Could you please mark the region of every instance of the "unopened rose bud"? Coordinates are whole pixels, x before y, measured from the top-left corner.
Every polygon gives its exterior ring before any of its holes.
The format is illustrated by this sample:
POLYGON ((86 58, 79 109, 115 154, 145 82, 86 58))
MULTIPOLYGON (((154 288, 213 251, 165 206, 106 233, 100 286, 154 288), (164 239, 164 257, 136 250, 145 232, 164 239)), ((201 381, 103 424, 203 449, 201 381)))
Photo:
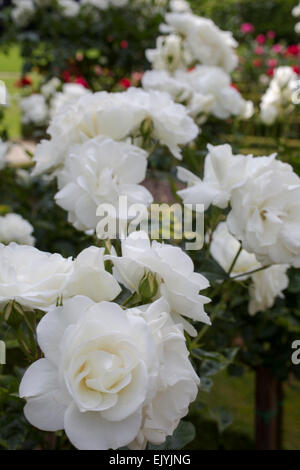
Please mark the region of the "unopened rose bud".
POLYGON ((151 300, 157 294, 158 288, 158 283, 156 277, 156 275, 151 272, 147 272, 143 277, 140 282, 139 284, 138 291, 142 298, 143 302, 147 302, 151 300))

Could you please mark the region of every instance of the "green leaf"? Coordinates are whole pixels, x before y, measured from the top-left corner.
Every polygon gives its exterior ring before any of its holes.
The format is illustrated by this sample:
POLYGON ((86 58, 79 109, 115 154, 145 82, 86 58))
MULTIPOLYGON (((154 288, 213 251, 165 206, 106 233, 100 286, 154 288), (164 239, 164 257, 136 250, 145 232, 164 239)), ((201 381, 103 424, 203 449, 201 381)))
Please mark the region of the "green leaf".
POLYGON ((215 407, 210 410, 210 413, 212 418, 216 423, 220 434, 230 425, 232 424, 233 420, 231 413, 227 410, 222 407, 215 407))
POLYGON ((191 422, 181 421, 178 426, 174 432, 172 436, 168 436, 164 444, 157 446, 151 444, 147 445, 149 450, 180 450, 184 448, 187 444, 194 440, 196 434, 194 425, 191 422))

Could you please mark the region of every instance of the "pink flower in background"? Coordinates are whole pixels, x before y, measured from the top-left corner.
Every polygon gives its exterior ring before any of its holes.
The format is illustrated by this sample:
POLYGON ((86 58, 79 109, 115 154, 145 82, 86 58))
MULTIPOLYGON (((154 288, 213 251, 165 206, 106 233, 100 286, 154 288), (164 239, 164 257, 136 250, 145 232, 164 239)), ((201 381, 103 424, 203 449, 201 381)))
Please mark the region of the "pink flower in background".
POLYGON ((267 32, 267 38, 270 39, 274 39, 276 35, 276 33, 272 30, 271 30, 267 32))
POLYGON ((259 44, 264 44, 266 42, 266 38, 264 34, 259 34, 256 38, 256 42, 259 44))
POLYGON ((83 87, 88 88, 88 84, 84 77, 80 76, 79 76, 75 79, 75 83, 78 84, 82 85, 83 87))
POLYGON ((274 44, 272 48, 272 49, 275 53, 279 53, 283 52, 283 46, 280 44, 274 44))
POLYGON ((243 23, 240 28, 241 32, 245 33, 245 34, 254 32, 254 26, 250 23, 243 23))
POLYGON ((126 40, 122 40, 120 43, 120 47, 123 49, 127 49, 128 47, 128 42, 126 40))
POLYGON ((101 76, 102 74, 102 67, 100 65, 96 65, 94 68, 95 73, 97 76, 101 76))
POLYGON ((293 66, 292 67, 293 71, 299 75, 300 75, 300 67, 296 65, 295 65, 293 66))
POLYGON ((125 88, 127 89, 128 88, 131 86, 131 81, 127 78, 122 78, 120 81, 120 85, 125 88))
POLYGON ((256 53, 254 54, 261 55, 264 53, 264 48, 261 46, 257 46, 254 51, 256 53))
POLYGON ((267 73, 267 75, 272 77, 274 74, 274 69, 273 68, 269 68, 266 73, 267 73))
POLYGON ((278 63, 277 59, 272 58, 267 60, 267 65, 272 68, 276 67, 278 64, 278 63))
POLYGON ((297 44, 293 44, 289 46, 288 46, 286 50, 286 54, 287 56, 291 55, 295 56, 299 55, 300 51, 300 49, 298 45, 297 44))

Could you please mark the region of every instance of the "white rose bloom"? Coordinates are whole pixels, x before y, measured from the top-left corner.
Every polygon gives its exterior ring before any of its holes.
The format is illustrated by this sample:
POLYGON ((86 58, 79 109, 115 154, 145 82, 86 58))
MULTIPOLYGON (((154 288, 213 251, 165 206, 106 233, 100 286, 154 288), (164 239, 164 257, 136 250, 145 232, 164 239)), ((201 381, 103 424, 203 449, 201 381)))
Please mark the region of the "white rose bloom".
POLYGON ((180 180, 188 184, 187 188, 177 192, 185 204, 204 204, 205 210, 212 204, 223 209, 227 207, 233 189, 239 187, 245 181, 249 174, 249 164, 252 159, 251 155, 246 156, 242 155, 233 155, 230 145, 226 144, 217 146, 208 145, 209 152, 205 158, 204 175, 203 180, 194 175, 189 171, 179 166, 177 175, 180 180))
POLYGON ((184 0, 171 0, 169 5, 172 12, 182 12, 180 13, 186 12, 190 12, 191 10, 191 8, 188 2, 184 0))
POLYGON ((190 363, 182 329, 170 320, 167 304, 161 300, 153 304, 145 311, 137 309, 124 311, 119 305, 109 302, 95 303, 85 297, 78 296, 65 302, 63 306, 52 309, 43 318, 37 328, 38 344, 46 357, 32 364, 23 377, 18 394, 27 400, 24 413, 28 421, 41 430, 56 431, 64 429, 73 446, 82 450, 97 450, 116 449, 127 445, 136 448, 135 440, 162 443, 168 434, 172 434, 181 418, 187 413, 189 403, 197 397, 199 380, 190 363))
POLYGON ((150 129, 152 129, 152 136, 162 144, 168 146, 170 150, 176 157, 181 158, 179 145, 188 143, 197 136, 198 128, 188 115, 184 106, 174 103, 167 94, 153 91, 148 93, 140 89, 131 88, 125 92, 115 93, 100 92, 93 94, 86 94, 73 103, 64 108, 64 113, 59 113, 54 116, 48 129, 48 133, 51 137, 50 141, 43 140, 36 148, 35 156, 36 166, 32 174, 38 175, 44 172, 55 170, 62 166, 71 146, 76 143, 82 143, 89 139, 102 135, 118 141, 139 135, 142 123, 148 120, 150 129))
POLYGON ((86 95, 91 93, 90 91, 80 84, 72 83, 67 83, 63 85, 62 92, 56 92, 51 101, 50 109, 50 113, 51 119, 57 112, 63 112, 65 106, 77 101, 81 96, 86 95))
POLYGON ((80 8, 80 4, 74 0, 57 0, 59 5, 61 8, 65 17, 74 17, 78 15, 80 8))
POLYGON ((237 90, 231 86, 231 77, 219 67, 209 66, 197 66, 192 71, 176 71, 173 76, 169 75, 166 71, 149 71, 145 73, 142 82, 145 89, 155 89, 168 92, 173 99, 186 105, 191 116, 196 118, 201 114, 211 114, 220 119, 225 119, 233 115, 249 119, 253 113, 253 103, 245 101, 237 90))
POLYGON ((257 168, 249 176, 247 180, 233 190, 231 196, 231 211, 228 217, 227 221, 230 232, 242 242, 244 248, 251 253, 255 253, 257 258, 263 265, 272 264, 291 264, 296 267, 300 267, 300 179, 293 171, 291 166, 276 160, 272 157, 260 157, 252 159, 257 168))
POLYGON ((0 243, 7 244, 14 242, 21 244, 28 245, 34 245, 35 239, 32 235, 34 229, 30 223, 18 214, 11 213, 4 216, 0 217, 0 243))
POLYGON ((194 268, 193 263, 189 256, 185 254, 181 248, 166 244, 161 244, 153 240, 152 245, 146 232, 141 231, 131 233, 126 239, 122 241, 122 257, 111 256, 108 258, 113 261, 115 268, 115 275, 119 281, 125 285, 131 292, 137 292, 139 283, 146 272, 156 273, 159 286, 157 297, 162 296, 167 300, 170 306, 173 318, 177 322, 181 322, 191 335, 195 335, 196 331, 192 325, 181 317, 184 316, 196 321, 200 321, 210 325, 211 321, 204 310, 204 305, 211 300, 203 295, 199 295, 199 291, 209 287, 209 282, 205 277, 198 273, 194 272, 194 268))
POLYGON ((61 80, 56 77, 54 77, 52 78, 42 85, 41 90, 41 92, 46 99, 50 98, 51 97, 55 94, 57 90, 61 85, 61 80))
POLYGON ((295 17, 299 17, 300 15, 300 2, 299 4, 294 7, 293 7, 292 11, 292 15, 295 17))
POLYGON ((267 125, 272 125, 277 118, 282 118, 293 111, 295 107, 295 103, 293 103, 293 95, 298 86, 298 77, 291 67, 287 66, 283 66, 277 68, 266 92, 262 97, 260 108, 262 121, 267 125))
MULTIPOLYGON (((213 233, 212 240, 210 247, 210 251, 212 256, 227 273, 232 265, 232 263, 240 248, 240 242, 229 233, 226 222, 220 222, 213 233)), ((242 249, 236 261, 231 273, 231 276, 243 275, 253 270, 260 268, 261 264, 257 260, 254 254, 249 254, 246 250, 242 249)), ((240 276, 240 280, 248 278, 246 276, 240 276)))
POLYGON ((90 247, 82 252, 75 260, 63 258, 61 255, 42 252, 33 247, 12 243, 7 246, 0 245, 0 305, 4 305, 9 301, 14 299, 26 308, 39 308, 43 310, 55 305, 59 296, 65 298, 79 294, 86 295, 96 301, 107 300, 113 300, 120 292, 120 287, 111 274, 105 271, 104 267, 103 248, 90 247))
MULTIPOLYGON (((282 297, 282 291, 287 288, 289 281, 286 272, 289 266, 287 265, 274 265, 270 267, 254 273, 250 275, 249 272, 262 267, 261 263, 258 262, 254 254, 249 253, 243 249, 240 253, 237 259, 231 274, 233 276, 239 275, 238 281, 245 280, 250 277, 252 282, 249 288, 249 292, 250 300, 248 306, 249 315, 253 315, 259 311, 264 311, 273 306, 276 297, 282 297)), ((226 223, 222 222, 218 226, 213 234, 213 238, 210 248, 211 255, 223 268, 227 273, 239 249, 240 244, 229 232, 226 223)))
POLYGON ((21 99, 20 103, 20 107, 22 112, 22 122, 25 124, 30 124, 32 123, 38 125, 45 125, 48 119, 48 108, 44 96, 40 94, 33 94, 29 96, 21 99))
POLYGON ((35 6, 33 1, 31 0, 15 0, 13 1, 14 7, 11 13, 12 18, 15 24, 20 27, 26 27, 29 23, 33 16, 35 12, 35 6))
POLYGON ((101 136, 87 141, 83 144, 71 147, 70 152, 66 158, 64 170, 59 174, 58 183, 60 190, 55 197, 57 204, 68 212, 68 219, 78 230, 95 230, 99 219, 96 215, 98 206, 105 203, 109 203, 117 209, 120 196, 127 196, 129 205, 135 203, 140 203, 148 206, 152 201, 152 197, 148 190, 139 184, 145 179, 147 164, 147 153, 138 147, 122 142, 117 142, 101 136))
POLYGON ((194 61, 198 61, 205 65, 219 66, 227 72, 231 72, 238 65, 238 58, 234 50, 237 46, 237 43, 232 36, 231 32, 221 30, 216 26, 212 20, 197 16, 191 13, 174 13, 167 13, 165 19, 167 24, 162 26, 162 31, 167 32, 171 32, 180 35, 184 38, 184 47, 186 54, 192 58, 189 65, 194 61))
POLYGON ((186 108, 179 104, 174 103, 168 94, 151 90, 147 92, 141 89, 133 88, 127 89, 127 99, 136 103, 144 112, 145 117, 151 120, 153 126, 152 135, 161 145, 167 146, 172 154, 178 159, 182 159, 180 147, 178 146, 186 144, 195 139, 198 133, 198 128, 192 119, 188 115, 186 108))
POLYGON ((175 34, 170 34, 166 36, 159 36, 156 41, 156 49, 147 49, 145 53, 146 57, 151 64, 154 69, 161 70, 167 70, 171 72, 181 68, 186 69, 186 63, 184 54, 183 43, 182 39, 179 35, 175 34))
POLYGON ((8 150, 8 143, 4 142, 0 137, 0 170, 4 168, 6 165, 6 157, 8 150))
POLYGON ((249 310, 249 314, 252 315, 260 311, 265 311, 273 306, 276 297, 284 297, 282 293, 288 286, 289 282, 289 279, 286 272, 289 267, 288 265, 274 265, 266 269, 256 273, 251 276, 253 283, 249 288, 250 300, 248 308, 249 310))

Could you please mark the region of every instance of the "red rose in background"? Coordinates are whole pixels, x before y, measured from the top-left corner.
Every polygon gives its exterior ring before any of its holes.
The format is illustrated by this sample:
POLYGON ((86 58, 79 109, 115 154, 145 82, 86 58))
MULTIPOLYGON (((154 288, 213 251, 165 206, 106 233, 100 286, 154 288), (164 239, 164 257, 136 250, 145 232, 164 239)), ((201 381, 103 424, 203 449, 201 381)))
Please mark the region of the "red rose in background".
POLYGON ((266 38, 264 34, 259 34, 256 38, 256 42, 259 44, 264 44, 266 42, 266 38))
POLYGON ((24 76, 26 77, 21 77, 16 83, 15 81, 15 86, 21 88, 32 85, 32 81, 30 77, 28 77, 24 76))
POLYGON ((128 88, 131 86, 131 83, 129 79, 127 78, 122 78, 120 81, 120 85, 125 88, 127 89, 128 88))
POLYGON ((120 43, 120 47, 123 49, 127 49, 128 47, 128 42, 126 40, 122 40, 120 43))
POLYGON ((80 76, 79 76, 75 79, 75 83, 78 84, 79 84, 86 88, 90 88, 88 86, 88 84, 84 77, 80 76))

